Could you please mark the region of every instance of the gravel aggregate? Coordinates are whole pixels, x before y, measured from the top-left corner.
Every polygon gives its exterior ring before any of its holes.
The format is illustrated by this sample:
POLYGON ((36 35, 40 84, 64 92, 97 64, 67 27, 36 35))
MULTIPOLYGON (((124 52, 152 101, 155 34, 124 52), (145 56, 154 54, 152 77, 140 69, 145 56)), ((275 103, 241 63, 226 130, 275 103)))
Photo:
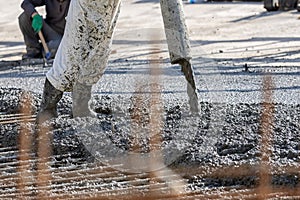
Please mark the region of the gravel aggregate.
MULTIPOLYGON (((164 107, 165 118, 163 129, 163 142, 169 142, 175 140, 172 144, 179 144, 174 135, 184 132, 193 136, 184 138, 188 143, 170 164, 172 166, 237 166, 243 164, 253 165, 260 161, 261 124, 262 104, 249 104, 245 103, 233 104, 205 102, 200 102, 201 110, 199 116, 192 116, 196 132, 192 133, 187 128, 183 131, 180 125, 189 106, 174 101, 174 105, 164 107), (221 120, 212 118, 213 112, 217 112, 221 120)), ((80 139, 76 133, 79 129, 77 124, 93 122, 88 119, 71 119, 71 96, 65 95, 58 105, 59 118, 52 120, 53 154, 59 166, 63 166, 72 164, 77 165, 85 163, 95 162, 95 157, 80 139)), ((273 103, 274 108, 271 138, 271 152, 270 159, 272 164, 278 166, 298 166, 300 149, 300 126, 299 122, 300 114, 300 105, 291 105, 279 103, 273 103)), ((118 109, 133 111, 135 107, 117 108, 112 107, 112 102, 125 101, 120 96, 118 100, 108 95, 102 95, 94 94, 94 107, 99 115, 97 127, 107 131, 101 133, 110 134, 109 138, 114 146, 127 152, 131 151, 134 137, 126 131, 128 127, 115 119, 123 119, 116 115, 118 109), (112 127, 115 132, 111 132, 112 127)), ((200 188, 234 186, 255 187, 259 182, 258 176, 255 174, 250 176, 234 177, 220 177, 198 176, 188 177, 190 186, 194 191, 200 188)), ((16 88, 0 88, 0 105, 1 113, 10 114, 20 113, 21 97, 24 90, 16 88)), ((19 123, 0 124, 0 148, 5 148, 18 146, 18 134, 20 127, 19 123)), ((274 186, 296 187, 299 183, 299 173, 283 173, 279 171, 273 171, 272 182, 274 186)), ((33 115, 37 112, 41 96, 31 92, 32 99, 33 115)), ((141 136, 139 143, 143 152, 149 152, 149 138, 141 136)), ((141 114, 143 123, 148 124, 149 111, 147 107, 141 107, 139 113, 141 114)), ((3 162, 11 158, 0 157, 3 162)), ((173 152, 174 148, 169 150, 173 152)))

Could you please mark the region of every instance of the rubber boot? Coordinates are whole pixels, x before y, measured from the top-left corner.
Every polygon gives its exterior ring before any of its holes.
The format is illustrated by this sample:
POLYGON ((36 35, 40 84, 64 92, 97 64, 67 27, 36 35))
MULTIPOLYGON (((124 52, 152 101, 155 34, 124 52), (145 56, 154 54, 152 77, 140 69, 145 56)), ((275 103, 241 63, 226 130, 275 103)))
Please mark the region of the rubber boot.
POLYGON ((59 90, 58 90, 49 82, 47 78, 46 78, 44 86, 44 88, 42 100, 40 107, 40 109, 37 115, 37 123, 40 124, 44 123, 44 122, 53 118, 57 117, 57 104, 62 97, 63 96, 63 92, 59 90))
POLYGON ((73 87, 72 96, 72 110, 73 116, 74 118, 79 117, 96 117, 96 114, 90 109, 89 102, 91 98, 91 92, 92 86, 87 85, 76 82, 73 87))

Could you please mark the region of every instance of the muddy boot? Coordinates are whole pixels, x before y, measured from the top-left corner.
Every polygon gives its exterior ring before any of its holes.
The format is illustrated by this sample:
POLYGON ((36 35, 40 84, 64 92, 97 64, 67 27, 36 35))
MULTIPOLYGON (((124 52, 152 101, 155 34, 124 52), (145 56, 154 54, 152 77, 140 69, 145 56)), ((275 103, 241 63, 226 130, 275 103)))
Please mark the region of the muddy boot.
POLYGON ((91 92, 92 86, 90 86, 76 82, 73 87, 72 96, 72 109, 73 117, 96 117, 96 113, 91 110, 89 104, 89 102, 91 98, 91 92))
POLYGON ((37 124, 41 124, 50 119, 57 117, 57 113, 56 108, 57 110, 57 104, 62 97, 63 96, 63 92, 59 90, 58 90, 49 82, 47 78, 46 78, 41 105, 40 104, 40 109, 37 115, 37 121, 36 119, 37 124))

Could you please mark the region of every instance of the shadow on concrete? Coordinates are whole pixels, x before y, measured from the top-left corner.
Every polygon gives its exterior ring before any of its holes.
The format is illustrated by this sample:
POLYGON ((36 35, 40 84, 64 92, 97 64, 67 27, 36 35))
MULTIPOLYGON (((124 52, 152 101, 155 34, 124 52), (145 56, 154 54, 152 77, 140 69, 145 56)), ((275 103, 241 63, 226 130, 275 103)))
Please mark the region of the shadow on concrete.
POLYGON ((258 14, 248 16, 238 19, 230 21, 230 22, 234 23, 236 22, 247 21, 254 20, 259 18, 266 17, 274 15, 279 14, 284 11, 270 12, 265 11, 267 12, 262 12, 258 14))
MULTIPOLYGON (((254 38, 244 39, 238 39, 220 40, 199 40, 192 40, 191 43, 193 45, 197 45, 197 44, 201 45, 205 45, 217 43, 232 43, 243 42, 247 43, 252 42, 260 42, 258 41, 268 42, 268 41, 272 42, 276 43, 275 42, 279 43, 280 42, 285 42, 300 41, 300 37, 252 37, 254 38)), ((252 46, 254 45, 250 45, 248 46, 252 46)), ((262 46, 264 46, 263 44, 262 46)))
MULTIPOLYGON (((229 93, 233 92, 233 93, 237 92, 242 93, 257 92, 261 92, 263 90, 260 88, 256 89, 226 89, 216 90, 212 89, 206 90, 198 89, 197 91, 200 93, 205 93, 222 92, 229 92, 229 93)), ((286 87, 278 87, 272 88, 273 91, 286 90, 299 90, 300 88, 300 86, 290 86, 286 87)))
POLYGON ((9 41, 0 41, 0 45, 2 49, 2 45, 4 47, 8 47, 17 46, 24 45, 24 42, 9 41))
MULTIPOLYGON (((233 53, 233 58, 224 57, 212 59, 210 55, 201 54, 197 57, 193 57, 193 63, 195 67, 195 76, 211 76, 218 74, 222 74, 228 76, 260 76, 271 75, 275 77, 278 76, 289 76, 300 77, 300 66, 297 66, 296 63, 300 63, 300 58, 294 55, 300 54, 300 45, 299 47, 299 52, 296 45, 287 47, 282 47, 280 51, 273 51, 270 53, 258 54, 254 56, 239 58, 234 58, 234 54, 244 52, 247 47, 260 47, 259 51, 264 51, 271 50, 279 47, 274 47, 268 48, 267 45, 273 45, 277 43, 282 43, 294 41, 300 41, 300 37, 291 37, 287 38, 283 37, 258 37, 254 38, 241 40, 240 39, 232 40, 217 40, 203 41, 197 40, 191 41, 192 47, 197 48, 207 44, 220 43, 243 43, 247 44, 246 46, 230 49, 227 53, 233 53), (267 70, 273 67, 269 66, 259 66, 259 64, 255 65, 257 63, 266 63, 266 59, 269 62, 273 62, 277 63, 281 70, 271 71, 267 70), (226 66, 217 64, 224 61, 230 61, 230 63, 239 63, 239 65, 226 66), (249 62, 254 63, 253 66, 249 66, 249 72, 244 71, 244 67, 241 63, 246 63, 249 62), (253 45, 252 42, 256 42, 258 41, 262 41, 266 44, 258 44, 253 45), (285 63, 295 63, 296 66, 285 66, 285 63), (202 73, 199 73, 199 68, 201 68, 202 73)), ((138 53, 134 55, 130 55, 114 60, 110 60, 109 65, 105 73, 109 75, 118 75, 127 74, 132 75, 149 74, 149 70, 146 66, 153 62, 152 60, 145 58, 152 54, 166 53, 168 50, 154 50, 156 51, 138 53)), ((15 77, 22 78, 46 76, 45 75, 46 68, 24 69, 19 66, 15 66, 11 70, 0 74, 0 78, 15 77)), ((163 72, 164 76, 183 76, 178 65, 171 65, 168 58, 164 58, 153 61, 165 65, 163 72)), ((165 40, 148 41, 144 40, 115 40, 114 43, 120 45, 156 44, 165 43, 165 40)), ((275 90, 300 90, 300 85, 295 85, 290 87, 284 87, 279 86, 273 89, 275 90)), ((248 92, 257 91, 258 89, 251 90, 245 89, 230 89, 225 92, 248 92)), ((19 45, 22 43, 12 42, 6 45, 19 45)), ((198 92, 217 92, 215 91, 210 91, 202 90, 198 92)))
POLYGON ((0 41, 0 60, 3 60, 14 57, 20 57, 20 59, 22 55, 25 50, 25 47, 24 42, 10 41, 0 41))

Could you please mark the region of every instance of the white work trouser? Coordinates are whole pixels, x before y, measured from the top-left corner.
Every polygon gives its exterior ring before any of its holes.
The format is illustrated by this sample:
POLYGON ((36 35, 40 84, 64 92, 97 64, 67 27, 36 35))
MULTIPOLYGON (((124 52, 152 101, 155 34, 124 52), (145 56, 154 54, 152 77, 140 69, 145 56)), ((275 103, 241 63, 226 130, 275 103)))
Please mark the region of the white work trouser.
POLYGON ((89 85, 95 84, 101 77, 106 69, 113 33, 119 13, 120 3, 121 0, 72 0, 70 5, 66 23, 65 32, 54 61, 53 66, 46 74, 47 78, 56 89, 63 91, 72 91, 73 84, 77 81, 82 84, 89 85))

